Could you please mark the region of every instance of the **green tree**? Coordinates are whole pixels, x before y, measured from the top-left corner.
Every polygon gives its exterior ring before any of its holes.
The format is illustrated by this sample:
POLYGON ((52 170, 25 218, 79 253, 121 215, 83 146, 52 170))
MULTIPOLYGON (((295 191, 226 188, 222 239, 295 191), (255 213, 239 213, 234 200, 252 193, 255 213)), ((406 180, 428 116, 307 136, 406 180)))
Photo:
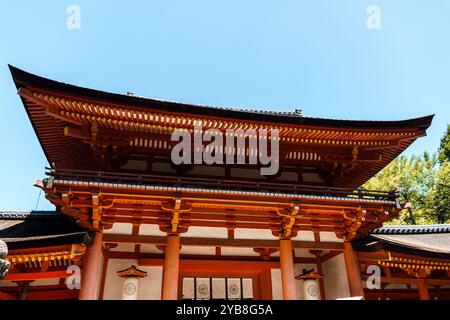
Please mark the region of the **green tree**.
POLYGON ((441 142, 439 150, 439 161, 442 163, 446 161, 450 161, 450 125, 447 125, 447 131, 446 133, 441 140, 441 142))
POLYGON ((436 183, 430 191, 430 211, 429 213, 434 219, 437 223, 450 223, 450 161, 444 161, 441 165, 437 175, 436 183))
POLYGON ((400 192, 401 200, 412 203, 411 209, 402 211, 398 219, 393 220, 390 224, 407 224, 446 223, 450 223, 450 125, 448 125, 446 133, 441 140, 440 148, 436 154, 431 154, 425 151, 422 156, 413 155, 409 157, 402 155, 393 161, 379 173, 366 183, 363 187, 367 189, 387 191, 391 191, 395 190, 400 192))
POLYGON ((395 190, 400 192, 401 200, 412 204, 411 212, 408 210, 403 210, 398 219, 393 220, 390 224, 410 224, 415 223, 420 224, 431 223, 435 223, 435 217, 431 214, 432 202, 431 192, 436 183, 438 162, 437 155, 424 152, 422 156, 412 155, 411 157, 401 156, 396 159, 363 186, 367 189, 389 191, 395 190))

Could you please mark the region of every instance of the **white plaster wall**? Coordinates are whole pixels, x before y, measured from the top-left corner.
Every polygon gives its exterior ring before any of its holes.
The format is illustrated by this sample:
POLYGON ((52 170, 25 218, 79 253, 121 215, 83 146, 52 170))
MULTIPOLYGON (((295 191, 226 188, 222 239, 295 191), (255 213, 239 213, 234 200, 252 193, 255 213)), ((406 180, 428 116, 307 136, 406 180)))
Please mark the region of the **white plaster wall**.
POLYGON ((143 253, 151 253, 162 254, 163 252, 163 251, 157 248, 156 245, 146 244, 141 244, 140 248, 140 252, 143 253))
POLYGON ((303 241, 315 241, 314 234, 312 231, 298 231, 298 233, 296 237, 292 238, 292 240, 303 241))
POLYGON ((278 238, 274 236, 273 235, 271 230, 270 230, 248 229, 244 228, 236 228, 234 232, 234 237, 237 239, 264 239, 273 240, 278 238))
POLYGON ((222 255, 225 256, 259 256, 259 253, 256 253, 252 248, 248 248, 228 247, 222 247, 221 252, 222 255))
POLYGON ((152 224, 141 224, 139 230, 139 234, 141 235, 160 236, 166 236, 166 233, 165 233, 160 230, 158 225, 152 224))
POLYGON ((273 300, 283 300, 282 288, 281 271, 280 269, 276 268, 272 269, 271 270, 271 276, 272 292, 272 296, 273 300))
POLYGON ((138 299, 141 300, 161 300, 161 295, 163 272, 163 266, 138 266, 139 269, 147 272, 147 277, 140 280, 140 287, 138 299))
POLYGON ((301 249, 294 249, 295 255, 295 257, 301 257, 310 258, 314 258, 317 257, 313 254, 311 254, 309 250, 301 249))
POLYGON ((181 254, 188 254, 215 255, 216 253, 216 247, 190 246, 183 245, 180 251, 181 254))
POLYGON ((323 242, 343 242, 343 240, 337 237, 335 233, 333 232, 320 232, 320 240, 323 242))
POLYGON ((188 231, 186 233, 182 233, 179 237, 192 237, 211 238, 228 238, 228 232, 226 228, 196 227, 189 227, 188 231))
POLYGON ((322 271, 324 276, 324 280, 325 294, 327 300, 333 300, 338 298, 342 298, 349 297, 350 295, 346 270, 344 258, 344 254, 340 254, 322 263, 322 271))
POLYGON ((138 299, 141 300, 161 300, 161 294, 162 280, 163 268, 160 266, 137 266, 137 260, 129 259, 109 259, 107 269, 103 299, 106 300, 120 300, 122 296, 123 284, 123 279, 117 276, 117 272, 125 269, 134 264, 140 269, 147 272, 147 277, 140 279, 140 285, 138 299))
POLYGON ((111 229, 105 230, 104 231, 105 234, 124 234, 131 235, 133 226, 131 223, 114 223, 111 229))

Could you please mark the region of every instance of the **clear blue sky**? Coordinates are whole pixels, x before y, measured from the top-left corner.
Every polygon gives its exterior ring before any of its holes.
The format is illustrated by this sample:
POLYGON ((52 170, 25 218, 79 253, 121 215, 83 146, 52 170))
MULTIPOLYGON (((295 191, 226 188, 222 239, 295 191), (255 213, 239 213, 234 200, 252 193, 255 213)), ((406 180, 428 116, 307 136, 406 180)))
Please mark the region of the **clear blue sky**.
MULTIPOLYGON (((57 80, 87 87, 121 93, 132 91, 138 95, 185 102, 279 110, 303 109, 306 116, 348 119, 394 120, 421 116, 435 113, 436 117, 427 137, 416 142, 407 152, 435 151, 450 119, 450 0, 394 0, 352 0, 266 1, 258 0, 234 1, 105 1, 96 0, 50 1, 12 1, 0 0, 0 142, 1 158, 0 209, 33 209, 40 191, 31 185, 34 179, 43 177, 46 160, 15 90, 7 67, 9 63, 31 72, 57 80), (66 28, 67 8, 72 3, 81 8, 81 30, 70 30, 66 28), (366 7, 375 3, 381 10, 381 30, 368 30, 366 7)), ((51 209, 50 204, 41 198, 39 209, 51 209)))

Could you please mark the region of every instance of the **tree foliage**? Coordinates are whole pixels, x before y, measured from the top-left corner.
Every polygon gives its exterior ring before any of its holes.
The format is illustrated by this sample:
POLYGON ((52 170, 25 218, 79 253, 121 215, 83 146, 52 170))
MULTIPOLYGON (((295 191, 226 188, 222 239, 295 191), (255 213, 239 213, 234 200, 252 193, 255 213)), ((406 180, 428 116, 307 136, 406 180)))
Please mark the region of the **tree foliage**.
POLYGON ((450 161, 450 125, 447 125, 447 131, 443 138, 442 137, 441 142, 439 150, 439 161, 442 163, 446 161, 450 161))
POLYGON ((435 221, 439 223, 446 223, 450 222, 450 161, 445 161, 441 166, 439 171, 437 177, 435 185, 431 191, 431 203, 433 206, 430 215, 433 216, 435 221))
POLYGON ((419 224, 450 223, 450 125, 446 134, 442 139, 440 148, 437 152, 432 154, 425 152, 421 155, 413 155, 408 157, 403 155, 397 158, 363 186, 366 189, 390 191, 397 190, 400 194, 401 200, 412 204, 411 210, 403 210, 398 219, 392 221, 391 224, 419 224))

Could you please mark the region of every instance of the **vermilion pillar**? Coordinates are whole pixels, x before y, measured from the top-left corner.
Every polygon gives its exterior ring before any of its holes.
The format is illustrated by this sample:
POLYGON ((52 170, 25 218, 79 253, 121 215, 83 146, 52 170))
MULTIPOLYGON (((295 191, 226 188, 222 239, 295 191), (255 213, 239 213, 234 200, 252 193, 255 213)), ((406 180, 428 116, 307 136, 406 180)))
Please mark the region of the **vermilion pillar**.
POLYGON ((98 272, 101 254, 102 254, 102 233, 98 231, 95 235, 93 244, 89 247, 87 249, 83 262, 80 293, 79 294, 79 300, 96 300, 96 292, 98 281, 98 272))
POLYGON ((364 298, 364 293, 361 280, 359 261, 357 256, 353 249, 352 245, 350 241, 344 241, 344 255, 347 274, 349 284, 350 294, 353 297, 359 296, 364 298))
POLYGON ((426 280, 423 278, 419 278, 417 282, 417 286, 420 300, 430 300, 429 292, 427 286, 426 280))
POLYGON ((162 300, 177 300, 178 298, 179 259, 180 249, 180 240, 178 235, 174 234, 167 236, 167 242, 165 252, 165 257, 164 266, 163 277, 162 300))
POLYGON ((294 264, 292 250, 292 244, 290 239, 280 239, 280 264, 282 281, 283 295, 284 300, 297 300, 296 289, 296 283, 294 269, 294 264))

